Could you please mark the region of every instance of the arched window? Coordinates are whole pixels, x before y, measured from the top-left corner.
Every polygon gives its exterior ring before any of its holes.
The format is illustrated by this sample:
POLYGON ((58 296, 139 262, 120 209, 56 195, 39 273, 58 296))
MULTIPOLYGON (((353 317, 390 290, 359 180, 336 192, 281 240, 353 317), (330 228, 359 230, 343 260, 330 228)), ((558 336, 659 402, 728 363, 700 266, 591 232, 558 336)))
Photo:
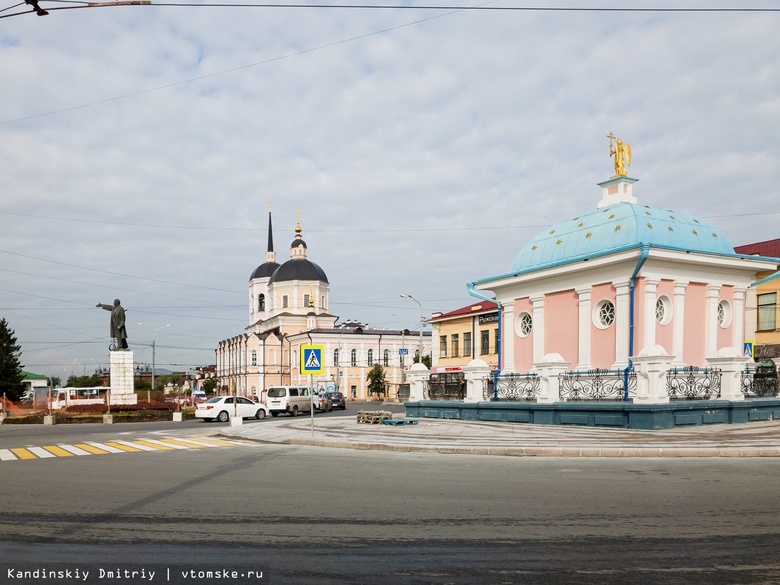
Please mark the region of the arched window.
POLYGON ((387 349, 385 349, 383 355, 383 364, 386 368, 387 367, 391 364, 389 364, 390 358, 390 351, 387 349))
POLYGON ((369 349, 367 353, 367 364, 368 366, 372 366, 374 361, 374 356, 373 349, 369 349))
POLYGON ((357 351, 358 350, 355 349, 351 350, 351 365, 353 366, 357 366, 357 351))
POLYGON ((333 353, 333 363, 335 367, 339 366, 339 349, 335 349, 333 353))
POLYGON ((257 350, 254 350, 254 348, 251 352, 251 365, 253 366, 257 366, 257 350))
POLYGON ((264 294, 260 294, 258 295, 258 299, 257 310, 260 311, 264 311, 265 309, 265 296, 264 294))

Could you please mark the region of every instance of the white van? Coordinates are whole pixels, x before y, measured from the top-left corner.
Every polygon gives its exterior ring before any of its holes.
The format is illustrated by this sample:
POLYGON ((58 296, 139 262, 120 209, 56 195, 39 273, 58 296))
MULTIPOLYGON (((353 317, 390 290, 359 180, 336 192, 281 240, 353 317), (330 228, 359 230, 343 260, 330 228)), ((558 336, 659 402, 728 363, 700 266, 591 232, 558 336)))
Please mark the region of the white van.
POLYGON ((301 412, 310 412, 312 403, 308 387, 288 386, 272 386, 267 389, 266 400, 266 404, 272 416, 276 417, 280 413, 287 413, 292 416, 296 416, 301 412))

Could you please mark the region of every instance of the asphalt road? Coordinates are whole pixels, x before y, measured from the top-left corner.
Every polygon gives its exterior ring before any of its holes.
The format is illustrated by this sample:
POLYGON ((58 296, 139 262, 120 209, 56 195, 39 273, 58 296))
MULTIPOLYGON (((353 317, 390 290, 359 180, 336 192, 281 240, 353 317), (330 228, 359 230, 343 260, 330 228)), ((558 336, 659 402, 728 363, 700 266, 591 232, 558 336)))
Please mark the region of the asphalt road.
POLYGON ((173 570, 173 582, 217 582, 213 580, 175 580, 180 569, 220 568, 263 571, 263 580, 239 578, 220 583, 346 584, 655 583, 780 583, 777 483, 780 478, 780 463, 769 459, 554 459, 395 453, 254 444, 223 448, 0 462, 0 493, 4 494, 4 513, 0 518, 0 582, 10 567, 126 568, 158 572, 173 570))

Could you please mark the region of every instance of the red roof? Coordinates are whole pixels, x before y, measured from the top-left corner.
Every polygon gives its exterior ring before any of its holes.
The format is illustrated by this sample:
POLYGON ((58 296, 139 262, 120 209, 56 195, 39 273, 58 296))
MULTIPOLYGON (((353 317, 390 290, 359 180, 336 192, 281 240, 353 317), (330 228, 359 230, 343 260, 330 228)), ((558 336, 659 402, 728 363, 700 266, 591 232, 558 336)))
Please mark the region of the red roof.
POLYGON ((496 303, 491 301, 480 301, 473 304, 455 310, 447 313, 432 316, 429 322, 436 321, 469 315, 482 314, 496 311, 498 307, 496 303))
POLYGON ((780 238, 772 240, 739 246, 734 248, 735 253, 746 255, 757 255, 767 257, 776 258, 780 257, 780 238))

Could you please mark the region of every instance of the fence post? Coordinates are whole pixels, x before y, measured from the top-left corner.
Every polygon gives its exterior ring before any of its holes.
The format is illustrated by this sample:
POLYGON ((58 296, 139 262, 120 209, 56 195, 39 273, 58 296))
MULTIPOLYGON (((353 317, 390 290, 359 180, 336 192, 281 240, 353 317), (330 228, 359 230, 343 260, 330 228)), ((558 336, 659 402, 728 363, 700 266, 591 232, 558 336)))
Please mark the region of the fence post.
POLYGON ((466 381, 466 391, 465 402, 478 402, 483 401, 483 390, 486 380, 489 379, 492 371, 489 365, 481 359, 476 358, 463 368, 466 381))
POLYGON ((552 403, 560 401, 559 394, 560 384, 559 377, 569 369, 571 362, 566 362, 560 354, 555 353, 551 353, 544 356, 542 361, 534 363, 534 369, 539 373, 540 381, 539 393, 537 397, 537 403, 552 403))
POLYGON ((410 387, 410 392, 409 401, 412 402, 420 401, 424 400, 424 392, 425 386, 428 382, 430 375, 428 368, 422 363, 419 362, 412 365, 410 369, 407 372, 407 377, 410 387))
POLYGON ((751 358, 745 356, 735 348, 731 347, 725 347, 718 350, 716 357, 711 358, 707 358, 707 362, 713 367, 721 370, 721 399, 733 401, 740 401, 745 399, 742 389, 741 382, 741 375, 751 358))
POLYGON ((632 358, 633 365, 637 376, 637 385, 636 394, 633 398, 634 403, 656 404, 669 402, 669 396, 666 386, 666 377, 674 356, 668 355, 667 351, 660 345, 654 345, 642 349, 638 355, 632 358))

